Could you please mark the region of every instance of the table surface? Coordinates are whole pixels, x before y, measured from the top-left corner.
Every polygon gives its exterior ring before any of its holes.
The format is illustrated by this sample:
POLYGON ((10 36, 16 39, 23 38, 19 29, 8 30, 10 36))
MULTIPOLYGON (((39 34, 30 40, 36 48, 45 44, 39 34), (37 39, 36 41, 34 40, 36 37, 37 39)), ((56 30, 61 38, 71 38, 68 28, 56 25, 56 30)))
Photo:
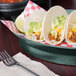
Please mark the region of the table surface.
MULTIPOLYGON (((71 66, 67 65, 69 66, 65 65, 57 64, 50 62, 45 61, 34 57, 23 51, 21 47, 20 46, 18 38, 10 31, 6 28, 8 27, 5 27, 5 26, 1 24, 0 27, 0 51, 6 50, 11 56, 12 56, 18 53, 19 52, 21 52, 33 60, 34 60, 38 61, 42 63, 47 67, 49 68, 47 69, 49 69, 57 74, 61 76, 76 76, 76 66, 71 66)), ((52 3, 53 1, 53 5, 60 5, 64 7, 64 8, 71 9, 76 9, 76 0, 70 0, 68 4, 68 0, 53 0, 52 3)))
POLYGON ((76 66, 71 66, 67 65, 69 66, 65 65, 56 64, 54 63, 45 61, 34 57, 23 51, 21 47, 20 46, 18 38, 9 30, 8 29, 5 25, 1 24, 0 25, 0 51, 6 50, 11 56, 12 56, 18 53, 19 52, 21 52, 33 60, 34 60, 38 61, 42 63, 52 71, 61 76, 76 76, 76 66))

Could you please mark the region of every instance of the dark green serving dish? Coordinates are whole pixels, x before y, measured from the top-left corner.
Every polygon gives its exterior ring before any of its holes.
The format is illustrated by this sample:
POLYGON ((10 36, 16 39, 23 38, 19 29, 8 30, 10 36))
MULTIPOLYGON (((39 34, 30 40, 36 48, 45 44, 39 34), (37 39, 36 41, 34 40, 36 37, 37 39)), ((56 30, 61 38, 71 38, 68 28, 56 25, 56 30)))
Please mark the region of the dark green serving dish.
MULTIPOLYGON (((47 45, 42 43, 38 43, 24 38, 16 34, 16 35, 19 39, 20 44, 23 50, 33 56, 37 58, 43 59, 43 60, 55 63, 59 64, 72 65, 76 65, 76 48, 72 48, 66 47, 55 46, 47 45)), ((68 14, 69 13, 74 10, 67 10, 68 14)))

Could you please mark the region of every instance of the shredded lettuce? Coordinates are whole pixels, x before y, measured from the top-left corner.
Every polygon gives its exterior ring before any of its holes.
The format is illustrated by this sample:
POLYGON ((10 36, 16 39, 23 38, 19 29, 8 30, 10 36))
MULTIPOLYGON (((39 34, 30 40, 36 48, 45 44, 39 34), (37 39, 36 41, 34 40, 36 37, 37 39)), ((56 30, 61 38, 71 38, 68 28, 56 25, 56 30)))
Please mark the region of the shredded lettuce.
POLYGON ((30 33, 36 32, 36 31, 41 29, 42 27, 42 22, 31 22, 30 25, 30 29, 27 31, 30 33))
POLYGON ((66 20, 66 16, 64 15, 61 16, 59 17, 60 16, 56 17, 56 18, 52 23, 52 24, 50 28, 51 30, 50 29, 49 34, 53 34, 54 36, 55 32, 56 34, 59 29, 60 28, 64 28, 65 20, 66 20))
POLYGON ((66 16, 64 15, 63 14, 60 18, 59 15, 52 24, 52 26, 56 27, 57 26, 64 26, 65 20, 66 20, 66 16))

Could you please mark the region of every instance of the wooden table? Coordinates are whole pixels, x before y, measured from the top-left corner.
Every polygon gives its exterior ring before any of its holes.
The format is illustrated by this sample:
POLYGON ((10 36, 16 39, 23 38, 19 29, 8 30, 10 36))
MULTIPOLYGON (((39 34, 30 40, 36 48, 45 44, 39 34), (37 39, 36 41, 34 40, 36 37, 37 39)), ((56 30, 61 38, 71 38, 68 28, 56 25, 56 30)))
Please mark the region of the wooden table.
POLYGON ((5 50, 7 50, 10 55, 12 56, 18 53, 19 52, 21 52, 30 58, 34 60, 38 61, 42 63, 46 66, 51 70, 57 74, 61 76, 76 76, 76 66, 71 66, 61 65, 49 62, 36 58, 23 51, 21 47, 20 46, 18 38, 10 31, 3 25, 0 25, 0 51, 5 50))

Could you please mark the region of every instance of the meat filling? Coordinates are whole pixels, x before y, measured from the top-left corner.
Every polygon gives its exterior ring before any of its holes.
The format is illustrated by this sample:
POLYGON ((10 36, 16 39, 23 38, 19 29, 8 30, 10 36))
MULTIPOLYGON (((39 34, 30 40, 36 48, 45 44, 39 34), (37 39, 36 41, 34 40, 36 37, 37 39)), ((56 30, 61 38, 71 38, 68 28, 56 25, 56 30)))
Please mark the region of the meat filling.
POLYGON ((37 38, 37 40, 41 40, 40 39, 41 32, 34 32, 34 33, 37 38))
POLYGON ((61 35, 57 34, 57 37, 56 37, 51 34, 48 35, 49 41, 53 40, 60 41, 60 36, 61 35))
POLYGON ((39 39, 40 41, 40 35, 36 35, 38 41, 39 39))
POLYGON ((76 32, 72 32, 72 35, 69 37, 70 41, 75 42, 76 42, 76 32))

